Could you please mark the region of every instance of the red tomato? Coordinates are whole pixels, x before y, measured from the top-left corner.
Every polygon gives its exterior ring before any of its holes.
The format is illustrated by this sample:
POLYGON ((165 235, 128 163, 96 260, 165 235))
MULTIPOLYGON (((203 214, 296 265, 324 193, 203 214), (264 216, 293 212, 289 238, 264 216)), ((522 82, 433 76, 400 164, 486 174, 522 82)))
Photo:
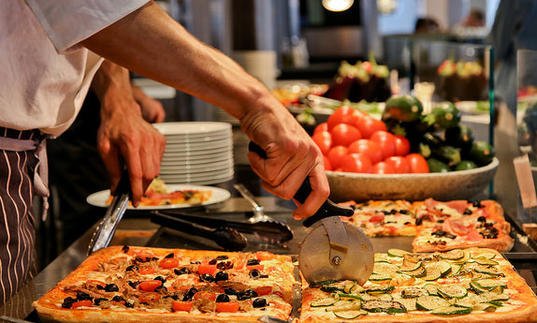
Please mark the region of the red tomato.
POLYGON ((140 283, 138 286, 139 289, 146 292, 151 292, 155 291, 155 289, 161 286, 162 286, 162 281, 158 280, 151 280, 149 281, 145 281, 140 283))
POLYGON ((258 251, 257 253, 256 251, 256 256, 257 260, 261 261, 272 260, 274 259, 274 255, 266 251, 258 251))
POLYGON ((395 171, 395 173, 401 174, 406 173, 410 173, 410 166, 406 158, 405 157, 397 156, 393 156, 386 159, 385 162, 393 167, 395 171))
POLYGON ((346 172, 367 173, 370 172, 372 165, 370 158, 366 154, 360 153, 355 153, 347 155, 343 158, 342 165, 342 171, 346 172))
POLYGON ((171 269, 177 267, 179 263, 179 260, 176 258, 166 258, 162 260, 161 260, 159 264, 160 267, 166 269, 171 269))
POLYGON ((312 136, 313 141, 315 142, 320 149, 323 154, 327 154, 329 150, 332 145, 332 135, 328 132, 318 132, 312 136))
POLYGON ((140 274, 144 275, 148 274, 152 274, 156 271, 151 267, 147 266, 145 267, 140 267, 139 272, 140 274))
POLYGON ((76 308, 84 306, 92 306, 92 301, 90 300, 82 300, 73 303, 71 308, 76 308))
POLYGON ((411 173, 429 173, 429 168, 427 162, 424 157, 419 154, 415 153, 413 153, 406 156, 405 157, 409 164, 411 173))
POLYGON ((407 155, 410 151, 410 144, 408 139, 402 136, 396 135, 394 135, 395 139, 395 155, 398 156, 403 156, 407 155))
POLYGON ((254 265, 250 266, 247 266, 247 269, 251 271, 252 270, 256 269, 260 271, 263 271, 264 267, 264 265, 254 265))
POLYGON ((387 129, 385 123, 380 120, 375 119, 369 116, 365 116, 367 117, 362 117, 359 122, 358 127, 361 133, 363 138, 368 139, 372 136, 371 135, 377 131, 382 131, 380 130, 386 131, 387 129))
POLYGON ((332 167, 329 159, 325 156, 323 156, 324 168, 324 169, 328 171, 332 170, 332 167))
POLYGON ((182 311, 190 312, 191 309, 193 305, 193 303, 189 301, 172 301, 172 307, 175 312, 182 311))
POLYGON ((327 132, 328 130, 328 126, 326 122, 324 123, 322 123, 318 124, 314 130, 314 135, 319 132, 327 132))
POLYGON ((347 147, 349 145, 353 142, 362 138, 360 131, 356 127, 346 124, 338 124, 332 128, 331 133, 332 137, 333 145, 339 145, 347 147))
POLYGON ((272 290, 272 286, 262 286, 255 289, 255 290, 258 295, 258 296, 262 296, 266 295, 271 294, 272 290))
POLYGON ((380 146, 382 152, 383 158, 384 159, 385 159, 394 155, 395 151, 395 139, 394 135, 386 131, 379 130, 372 134, 371 139, 373 141, 377 142, 380 146))
POLYGON ((383 157, 380 145, 376 142, 366 139, 361 139, 352 143, 348 148, 348 153, 364 153, 370 157, 372 163, 376 163, 382 161, 383 157))
POLYGON ((141 295, 138 297, 140 303, 149 303, 158 301, 160 299, 161 295, 157 293, 145 293, 141 295))
POLYGON ((335 169, 340 168, 343 157, 347 155, 347 148, 343 146, 336 146, 332 148, 331 148, 327 155, 327 159, 328 158, 333 169, 335 169))
POLYGON ((200 275, 205 274, 209 274, 214 276, 215 273, 217 269, 216 265, 202 264, 201 263, 198 267, 198 272, 200 275))
POLYGON ((392 165, 385 162, 380 162, 376 164, 373 167, 371 172, 377 174, 392 174, 396 173, 395 169, 392 165))
POLYGON ((372 66, 373 67, 371 62, 367 61, 363 62, 361 63, 363 64, 361 64, 363 68, 364 68, 366 72, 370 74, 372 70, 372 66))
POLYGON ((342 123, 352 125, 356 123, 361 115, 352 108, 348 106, 342 106, 333 112, 334 113, 328 118, 327 123, 328 130, 330 130, 337 125, 342 123))
POLYGON ((233 313, 238 311, 239 309, 239 303, 237 302, 218 302, 220 303, 216 303, 216 311, 219 312, 231 312, 233 313))
POLYGON ((385 217, 385 215, 381 213, 378 213, 370 217, 368 221, 372 223, 379 223, 383 221, 385 217))

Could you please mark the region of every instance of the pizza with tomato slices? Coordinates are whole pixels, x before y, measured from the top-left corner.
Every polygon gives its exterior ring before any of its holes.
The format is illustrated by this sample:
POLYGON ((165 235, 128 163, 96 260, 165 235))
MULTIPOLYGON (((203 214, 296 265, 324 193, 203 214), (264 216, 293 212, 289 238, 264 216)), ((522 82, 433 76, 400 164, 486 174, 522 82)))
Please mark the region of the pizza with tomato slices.
POLYGON ((502 207, 496 202, 491 200, 470 202, 462 200, 443 202, 428 199, 424 201, 411 202, 399 200, 395 201, 371 201, 364 203, 347 202, 341 204, 353 207, 356 213, 350 218, 341 218, 358 226, 369 236, 416 236, 413 242, 413 252, 429 252, 471 247, 483 247, 490 248, 500 251, 507 251, 512 248, 514 241, 510 236, 510 224, 504 219, 502 207))
POLYGON ((291 257, 271 254, 267 252, 243 253, 119 246, 114 246, 98 251, 86 259, 80 266, 34 304, 41 319, 45 321, 76 322, 146 322, 152 320, 159 322, 255 322, 260 316, 267 315, 284 320, 289 319, 293 289, 296 282, 291 257))

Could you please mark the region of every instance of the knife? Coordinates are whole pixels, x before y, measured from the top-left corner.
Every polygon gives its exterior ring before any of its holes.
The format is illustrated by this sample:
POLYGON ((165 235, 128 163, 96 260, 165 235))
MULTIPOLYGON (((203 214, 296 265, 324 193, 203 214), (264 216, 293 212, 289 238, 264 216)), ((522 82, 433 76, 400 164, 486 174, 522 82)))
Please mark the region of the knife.
POLYGON ((109 245, 112 238, 119 223, 122 218, 129 203, 129 200, 132 195, 128 171, 124 169, 117 187, 113 194, 113 199, 106 212, 103 218, 98 225, 90 241, 88 249, 87 255, 91 255, 93 252, 106 247, 109 245))
MULTIPOLYGON (((361 286, 367 281, 373 270, 374 256, 372 245, 368 237, 357 227, 350 223, 341 221, 340 216, 352 216, 355 211, 346 207, 342 207, 327 199, 315 214, 303 221, 303 226, 309 227, 317 223, 321 224, 312 229, 302 242, 299 253, 299 267, 304 277, 308 282, 313 283, 324 281, 349 279, 357 281, 361 286)), ((311 185, 308 176, 293 197, 296 201, 303 203, 312 191, 311 185)), ((267 158, 263 149, 250 141, 249 150, 256 153, 263 158, 267 158)))

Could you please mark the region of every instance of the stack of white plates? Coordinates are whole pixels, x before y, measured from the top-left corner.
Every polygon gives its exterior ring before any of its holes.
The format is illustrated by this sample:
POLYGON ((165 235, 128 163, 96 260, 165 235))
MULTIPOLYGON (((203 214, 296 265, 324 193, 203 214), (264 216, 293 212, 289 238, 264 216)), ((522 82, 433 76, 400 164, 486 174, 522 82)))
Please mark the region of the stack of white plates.
POLYGON ((222 122, 170 122, 166 123, 153 124, 155 128, 166 137, 166 146, 161 165, 160 176, 166 183, 214 184, 224 182, 233 178, 233 145, 231 124, 222 122))

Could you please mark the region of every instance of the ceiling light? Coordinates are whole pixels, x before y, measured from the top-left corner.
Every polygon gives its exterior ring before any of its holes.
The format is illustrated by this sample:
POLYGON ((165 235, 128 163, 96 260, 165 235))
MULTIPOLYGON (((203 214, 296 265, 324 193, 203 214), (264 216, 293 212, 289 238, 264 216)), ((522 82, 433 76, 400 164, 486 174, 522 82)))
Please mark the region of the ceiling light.
POLYGON ((336 12, 340 12, 344 11, 348 9, 353 5, 354 1, 355 0, 322 0, 322 4, 325 9, 331 11, 336 12))

